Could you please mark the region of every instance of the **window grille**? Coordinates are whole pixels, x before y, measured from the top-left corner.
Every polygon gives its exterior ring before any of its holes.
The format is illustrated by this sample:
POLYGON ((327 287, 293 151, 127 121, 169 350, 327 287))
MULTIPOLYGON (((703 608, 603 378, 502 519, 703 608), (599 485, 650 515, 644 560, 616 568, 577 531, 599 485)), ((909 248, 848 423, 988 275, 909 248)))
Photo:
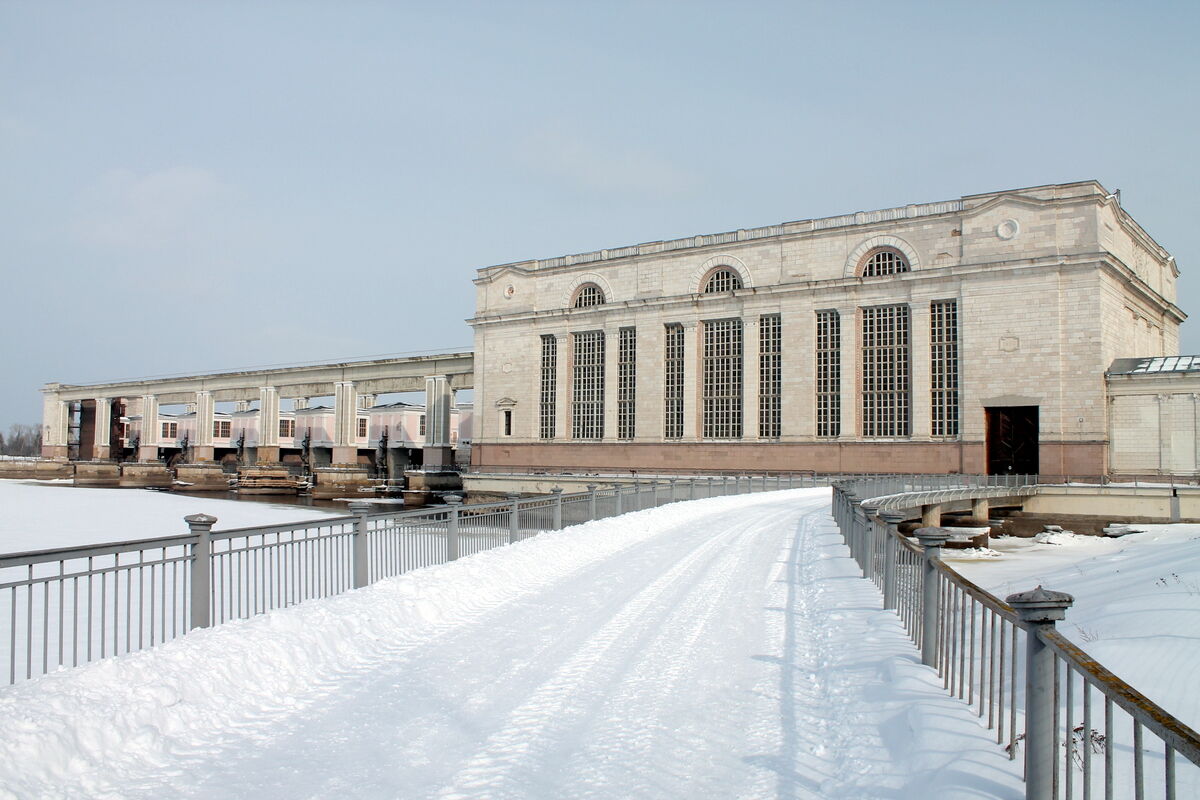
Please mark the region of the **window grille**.
POLYGON ((930 306, 931 312, 930 354, 931 360, 931 434, 936 437, 953 437, 959 434, 958 357, 958 331, 957 300, 933 301, 930 306))
POLYGON ((709 276, 702 290, 702 294, 711 294, 727 292, 743 288, 743 284, 740 275, 730 269, 718 269, 709 276))
POLYGON ((426 415, 423 414, 419 416, 418 431, 418 436, 423 438, 426 434, 426 415))
POLYGON ((588 283, 580 287, 576 293, 573 305, 574 308, 582 308, 600 305, 605 303, 604 295, 602 291, 596 284, 588 283))
POLYGON ((634 439, 636 427, 636 328, 623 328, 619 330, 618 364, 618 405, 617 434, 620 439, 634 439))
POLYGON ((840 314, 835 310, 817 311, 816 356, 816 432, 818 437, 836 437, 841 435, 841 355, 840 314))
POLYGON ((555 335, 541 335, 541 374, 539 416, 539 436, 543 439, 551 439, 555 437, 556 425, 557 342, 555 335))
POLYGON ((213 427, 213 436, 217 438, 227 438, 231 436, 231 421, 227 420, 214 420, 213 427))
POLYGON ((891 248, 883 248, 870 254, 865 261, 861 273, 863 277, 883 276, 911 271, 905 256, 898 251, 891 248))
POLYGON ((742 346, 742 323, 740 319, 708 321, 703 323, 703 438, 740 438, 742 434, 742 379, 743 375, 742 346))
POLYGON ((357 438, 366 438, 368 435, 368 419, 364 417, 357 418, 357 438))
POLYGON ((781 434, 782 342, 781 316, 777 314, 761 316, 759 322, 760 327, 759 434, 760 438, 779 438, 781 434))
POLYGON ((685 365, 684 358, 684 328, 678 324, 667 324, 665 330, 664 437, 669 439, 683 437, 683 402, 685 365))
POLYGON ((604 335, 602 330, 573 334, 573 346, 572 437, 578 439, 599 439, 603 437, 604 417, 604 335))
POLYGON ((279 436, 286 438, 294 436, 295 422, 293 419, 279 419, 279 436))
POLYGON ((908 436, 910 432, 910 392, 909 347, 910 314, 908 305, 862 307, 862 432, 864 436, 908 436))

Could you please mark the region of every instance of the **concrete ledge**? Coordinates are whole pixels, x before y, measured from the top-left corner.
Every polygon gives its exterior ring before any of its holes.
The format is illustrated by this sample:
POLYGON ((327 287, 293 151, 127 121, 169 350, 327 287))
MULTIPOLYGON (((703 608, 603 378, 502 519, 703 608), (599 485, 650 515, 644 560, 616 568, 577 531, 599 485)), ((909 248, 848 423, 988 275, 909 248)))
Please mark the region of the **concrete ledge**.
POLYGON ((73 478, 75 473, 75 463, 62 460, 30 458, 28 459, 6 459, 0 460, 0 479, 29 479, 44 480, 67 479, 73 478))

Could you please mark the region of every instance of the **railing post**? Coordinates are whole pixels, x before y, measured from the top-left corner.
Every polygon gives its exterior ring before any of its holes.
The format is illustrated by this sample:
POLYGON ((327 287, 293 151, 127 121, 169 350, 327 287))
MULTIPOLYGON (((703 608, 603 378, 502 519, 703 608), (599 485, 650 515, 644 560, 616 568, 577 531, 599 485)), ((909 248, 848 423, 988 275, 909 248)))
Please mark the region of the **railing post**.
POLYGON ((519 499, 520 495, 517 493, 508 493, 507 496, 510 502, 509 544, 513 544, 519 539, 520 523, 520 510, 519 499))
POLYGON ((862 514, 861 539, 861 556, 860 560, 864 577, 870 580, 874 580, 876 567, 874 558, 875 544, 875 523, 874 518, 878 510, 877 506, 862 504, 860 507, 862 514))
POLYGON ((371 503, 356 499, 348 504, 349 510, 356 515, 352 537, 352 588, 360 588, 366 586, 368 582, 368 514, 372 507, 371 503))
POLYGON ((210 604, 211 600, 211 529, 218 518, 204 514, 195 514, 184 517, 191 533, 197 536, 197 540, 192 549, 190 604, 190 629, 211 626, 210 604))
POLYGON ((554 498, 553 515, 553 530, 561 530, 563 526, 562 521, 562 495, 563 489, 560 487, 555 487, 550 490, 554 498))
POLYGON ((459 513, 462 497, 457 495, 446 495, 444 498, 449 507, 449 512, 447 524, 447 562, 459 559, 459 513))
POLYGON ((936 564, 941 556, 941 548, 950 537, 944 529, 935 527, 927 527, 916 529, 915 534, 924 549, 923 572, 922 656, 922 663, 937 669, 938 647, 938 631, 940 612, 938 601, 938 587, 936 564))
POLYGON ((619 483, 615 483, 613 484, 615 495, 615 514, 619 516, 624 513, 623 504, 623 486, 619 483))
POLYGON ((903 522, 905 515, 899 512, 884 512, 880 514, 884 527, 885 554, 883 587, 884 603, 884 609, 894 609, 898 608, 897 599, 896 562, 898 554, 896 538, 892 534, 890 528, 903 522))
POLYGON ((728 496, 730 493, 728 486, 728 475, 722 475, 722 496, 728 496))
POLYGON ((1066 610, 1073 602, 1073 596, 1061 592, 1046 590, 1039 586, 1033 590, 1008 596, 1007 601, 1016 611, 1027 632, 1026 650, 1025 751, 1026 799, 1054 797, 1057 757, 1055 741, 1055 676, 1054 653, 1041 638, 1041 632, 1054 629, 1056 621, 1064 619, 1066 610))
POLYGON ((676 487, 676 483, 677 479, 673 477, 668 479, 669 487, 669 502, 673 503, 677 500, 676 487))
POLYGON ((587 484, 586 487, 589 494, 589 519, 594 522, 597 518, 597 498, 596 494, 597 484, 587 484))
POLYGON ((689 483, 689 500, 696 500, 696 476, 691 476, 689 483))

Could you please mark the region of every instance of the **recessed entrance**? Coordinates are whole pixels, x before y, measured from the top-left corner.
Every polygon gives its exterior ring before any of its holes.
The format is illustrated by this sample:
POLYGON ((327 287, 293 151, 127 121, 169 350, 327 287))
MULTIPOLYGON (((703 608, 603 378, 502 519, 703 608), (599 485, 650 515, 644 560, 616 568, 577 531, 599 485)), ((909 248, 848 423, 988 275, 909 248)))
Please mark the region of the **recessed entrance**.
POLYGON ((1033 475, 1039 472, 1038 447, 1039 421, 1039 407, 1035 406, 985 407, 987 436, 986 440, 987 474, 1020 474, 1033 475))

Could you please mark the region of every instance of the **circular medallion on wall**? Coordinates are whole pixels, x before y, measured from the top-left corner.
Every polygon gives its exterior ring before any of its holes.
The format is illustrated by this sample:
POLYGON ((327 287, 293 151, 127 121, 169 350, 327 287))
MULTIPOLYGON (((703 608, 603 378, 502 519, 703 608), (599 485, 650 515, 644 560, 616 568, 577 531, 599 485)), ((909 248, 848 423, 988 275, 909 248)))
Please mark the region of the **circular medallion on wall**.
POLYGON ((1010 240, 1016 237, 1020 232, 1020 226, 1017 220, 1013 219, 1007 219, 996 226, 996 235, 1003 240, 1010 240))
POLYGON ((502 371, 505 373, 511 373, 514 365, 510 362, 505 362, 502 366, 502 371))
POLYGON ((515 294, 515 287, 510 284, 505 288, 504 293, 505 298, 512 298, 515 294))

